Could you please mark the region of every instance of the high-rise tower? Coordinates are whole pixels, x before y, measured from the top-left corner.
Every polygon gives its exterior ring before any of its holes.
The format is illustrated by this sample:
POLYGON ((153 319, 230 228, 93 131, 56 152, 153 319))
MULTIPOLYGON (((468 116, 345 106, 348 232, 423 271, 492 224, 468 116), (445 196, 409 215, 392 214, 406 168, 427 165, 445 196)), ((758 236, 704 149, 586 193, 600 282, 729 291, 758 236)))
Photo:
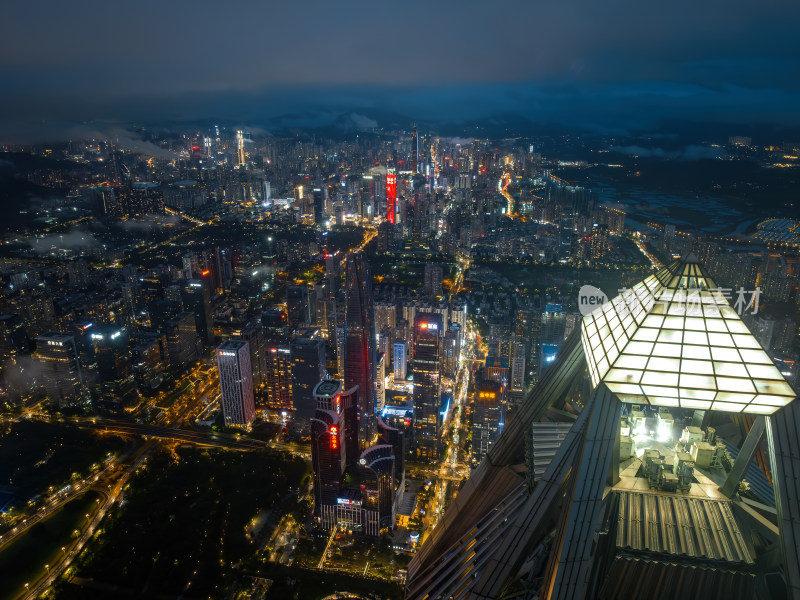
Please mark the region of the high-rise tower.
POLYGON ((346 294, 344 348, 344 380, 346 388, 359 386, 359 440, 363 447, 369 446, 376 430, 376 372, 374 314, 371 277, 369 267, 363 255, 353 253, 348 257, 346 272, 346 294))
POLYGON ((249 427, 255 417, 254 396, 250 358, 250 351, 248 342, 239 340, 229 340, 217 347, 217 363, 220 381, 223 415, 226 426, 233 427, 249 427))
POLYGON ((414 354, 413 365, 414 387, 414 441, 417 459, 423 461, 434 461, 438 459, 439 433, 441 424, 440 403, 440 345, 439 334, 443 326, 441 314, 418 312, 414 321, 414 354))
POLYGON ((387 221, 392 224, 395 224, 396 202, 397 195, 396 192, 397 187, 396 184, 396 176, 394 168, 389 168, 387 173, 386 182, 387 221))
POLYGON ((245 166, 244 141, 244 135, 242 130, 237 130, 236 134, 237 152, 238 164, 241 168, 245 166))

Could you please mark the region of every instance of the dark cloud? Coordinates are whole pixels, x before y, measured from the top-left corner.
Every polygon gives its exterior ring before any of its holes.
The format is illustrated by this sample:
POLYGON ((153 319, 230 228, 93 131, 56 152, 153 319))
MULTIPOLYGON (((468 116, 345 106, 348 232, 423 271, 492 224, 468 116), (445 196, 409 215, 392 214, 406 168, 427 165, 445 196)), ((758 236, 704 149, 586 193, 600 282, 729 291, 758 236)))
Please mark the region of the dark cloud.
POLYGON ((647 158, 668 159, 686 161, 693 161, 707 159, 717 159, 723 157, 725 153, 721 148, 709 146, 689 145, 683 148, 675 150, 666 150, 660 147, 655 147, 651 148, 635 145, 630 145, 626 146, 611 146, 610 151, 626 155, 647 158))
POLYGON ((120 222, 118 225, 127 231, 136 232, 151 231, 159 227, 174 226, 180 223, 180 217, 176 215, 147 214, 141 217, 120 222))
POLYGON ((86 249, 100 245, 102 243, 90 233, 79 229, 74 229, 66 233, 60 234, 50 234, 42 237, 32 238, 28 238, 27 241, 33 251, 39 254, 44 254, 57 253, 60 251, 70 251, 86 249))
POLYGON ((716 119, 800 120, 795 109, 800 98, 800 47, 795 43, 800 4, 791 0, 674 1, 657 3, 632 0, 537 2, 510 0, 489 4, 475 0, 409 1, 402 4, 366 2, 265 2, 258 0, 171 2, 144 0, 133 3, 80 0, 72 1, 9 2, 0 21, 0 76, 4 82, 0 113, 9 123, 97 121, 101 120, 223 118, 262 122, 280 117, 288 124, 335 122, 350 115, 354 127, 371 125, 377 110, 417 118, 459 120, 509 113, 591 127, 635 127, 663 116, 695 114, 716 119))

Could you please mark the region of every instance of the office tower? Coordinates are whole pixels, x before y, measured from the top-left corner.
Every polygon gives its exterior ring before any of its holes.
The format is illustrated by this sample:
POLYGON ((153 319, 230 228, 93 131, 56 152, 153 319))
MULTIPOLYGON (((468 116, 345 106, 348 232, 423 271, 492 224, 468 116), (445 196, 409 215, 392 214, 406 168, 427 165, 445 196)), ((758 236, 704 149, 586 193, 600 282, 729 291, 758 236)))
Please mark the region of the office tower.
POLYGON ((292 393, 292 369, 291 348, 285 345, 273 344, 266 344, 264 350, 264 392, 265 402, 268 409, 288 414, 293 410, 292 393))
POLYGON ((796 395, 696 258, 692 254, 667 266, 586 316, 559 351, 557 358, 457 496, 409 564, 406 599, 465 597, 500 599, 510 590, 522 590, 522 596, 554 600, 581 598, 687 598, 702 595, 715 598, 796 597, 800 586, 800 561, 795 542, 800 534, 800 517, 793 511, 800 493, 797 466, 800 462, 800 409, 796 395), (573 396, 568 382, 580 381, 588 369, 592 394, 576 419, 550 459, 538 483, 531 489, 522 470, 512 475, 534 423, 552 419, 573 396), (775 521, 738 508, 756 498, 755 487, 741 485, 743 478, 756 471, 759 448, 764 448, 771 479, 761 478, 775 521), (716 429, 683 424, 750 422, 738 450, 731 466, 713 458, 727 451, 716 429), (661 444, 648 435, 637 436, 635 468, 627 470, 632 444, 629 433, 642 425, 669 440, 661 444), (696 303, 688 302, 687 288, 698 290, 696 303), (773 542, 768 545, 750 543, 766 534, 773 542))
POLYGON ((165 334, 154 333, 142 335, 131 351, 133 375, 136 385, 140 392, 150 392, 159 387, 168 368, 167 340, 165 334))
POLYGON ((434 462, 439 458, 439 435, 441 424, 440 401, 440 345, 439 332, 442 326, 441 316, 434 313, 420 312, 416 314, 414 325, 414 350, 413 367, 414 389, 414 443, 417 460, 434 462))
POLYGON ((558 258, 563 261, 569 260, 572 255, 572 244, 574 236, 574 212, 572 208, 564 206, 560 212, 559 227, 559 243, 558 258))
POLYGON ((97 366, 98 382, 95 391, 99 401, 107 407, 116 410, 132 407, 139 399, 133 375, 131 355, 129 346, 130 340, 129 334, 125 328, 108 326, 94 329, 90 336, 97 366))
MULTIPOLYGON (((606 206, 607 207, 603 207, 603 222, 605 222, 609 230, 618 234, 622 233, 624 229, 626 213, 621 210, 606 206)), ((701 260, 706 260, 708 257, 700 256, 701 260)))
POLYGON ((466 305, 465 301, 458 299, 454 299, 449 312, 450 318, 450 322, 459 324, 462 335, 466 332, 466 305))
POLYGON ((445 333, 442 343, 442 374, 447 377, 453 379, 457 373, 459 360, 461 351, 461 329, 457 323, 451 323, 445 333))
POLYGON ((390 300, 375 301, 375 328, 377 332, 383 331, 386 328, 392 328, 396 326, 396 303, 390 300))
POLYGON ((564 340, 564 336, 566 327, 566 321, 561 304, 549 303, 545 305, 545 310, 541 317, 539 337, 539 376, 555 361, 558 350, 564 340))
POLYGON ((591 260, 600 262, 605 261, 608 255, 609 233, 608 225, 595 223, 592 228, 590 243, 590 254, 591 260))
POLYGON ((236 130, 236 140, 237 152, 238 166, 243 167, 245 166, 244 137, 243 130, 236 130))
MULTIPOLYGON (((401 308, 402 312, 402 317, 409 325, 413 325, 415 321, 415 317, 417 310, 417 302, 411 298, 407 298, 403 300, 401 308)), ((400 324, 398 318, 398 326, 400 324)))
POLYGON ((376 412, 380 415, 385 405, 385 381, 386 359, 386 355, 384 352, 380 352, 377 357, 376 394, 376 412))
POLYGON ((509 396, 510 405, 514 407, 518 406, 523 399, 525 390, 526 348, 524 342, 516 338, 512 341, 512 354, 510 367, 509 396))
POLYGON ((344 383, 347 388, 359 386, 359 440, 363 447, 369 446, 376 431, 376 375, 374 313, 372 294, 372 282, 368 264, 362 254, 351 253, 347 259, 344 347, 344 383))
POLYGON ((190 365, 198 360, 202 343, 198 337, 195 314, 185 311, 166 322, 165 330, 167 341, 167 353, 171 369, 178 371, 183 371, 190 365))
POLYGON ((405 341, 396 341, 393 346, 393 366, 395 382, 405 382, 407 375, 407 345, 405 341))
POLYGON ((501 322, 493 322, 490 326, 488 345, 488 355, 495 356, 508 360, 510 359, 511 335, 511 325, 505 320, 501 322))
POLYGON ((287 322, 287 313, 278 307, 275 307, 270 309, 263 311, 261 317, 261 324, 265 340, 272 343, 288 341, 287 322))
POLYGON ((188 252, 183 255, 182 260, 182 271, 186 279, 197 278, 202 270, 200 253, 194 252, 188 252))
POLYGON ((395 224, 396 218, 396 205, 397 201, 396 186, 396 176, 394 168, 389 168, 387 172, 386 181, 386 192, 387 214, 387 221, 392 224, 395 224))
POLYGON ((362 524, 364 533, 369 536, 378 536, 382 530, 393 527, 395 522, 395 460, 393 446, 386 444, 371 446, 364 450, 359 457, 357 465, 358 478, 360 482, 362 509, 363 513, 362 524))
POLYGON ((314 516, 326 530, 333 529, 341 519, 356 516, 355 520, 360 523, 360 509, 353 516, 352 511, 361 507, 360 499, 342 495, 342 478, 348 465, 355 462, 358 452, 358 410, 357 389, 344 390, 340 380, 322 379, 313 389, 316 406, 311 425, 311 438, 314 508, 314 516))
POLYGON ((310 325, 309 310, 309 297, 307 285, 292 285, 287 287, 287 294, 286 298, 288 326, 292 330, 296 330, 310 325))
POLYGON ((224 290, 224 279, 223 264, 224 260, 220 248, 216 248, 205 250, 201 253, 202 267, 200 274, 202 279, 209 281, 210 285, 210 290, 217 294, 221 294, 224 290))
POLYGON ((385 371, 389 371, 391 369, 390 362, 393 355, 392 350, 392 345, 393 341, 392 336, 393 331, 389 329, 385 329, 377 335, 377 339, 376 352, 386 354, 385 371))
POLYGON ((443 295, 443 269, 441 264, 433 263, 426 263, 424 270, 424 294, 430 298, 441 296, 443 295))
POLYGON ((249 346, 247 342, 239 340, 228 340, 217 347, 217 362, 220 384, 222 410, 226 427, 248 428, 252 423, 255 416, 254 398, 249 346))
POLYGON ((314 324, 320 328, 322 334, 326 339, 328 336, 328 317, 327 313, 329 304, 328 298, 329 296, 328 283, 325 279, 320 282, 315 284, 313 289, 315 301, 310 309, 313 314, 314 324))
POLYGON ((312 192, 314 221, 316 225, 322 225, 324 221, 324 217, 325 213, 324 208, 324 194, 322 189, 318 188, 314 188, 312 192))
POLYGON ((83 376, 74 337, 70 335, 54 332, 36 337, 36 349, 34 356, 38 364, 48 399, 50 403, 62 408, 74 405, 83 398, 83 376))
POLYGON ((204 344, 212 344, 214 340, 214 336, 210 294, 209 286, 204 279, 188 279, 182 281, 181 296, 184 311, 193 312, 195 318, 197 333, 204 344))
POLYGON ((485 457, 502 430, 504 422, 504 388, 502 384, 496 381, 483 379, 475 382, 472 431, 472 466, 476 467, 485 457))
POLYGON ((291 342, 290 348, 292 367, 292 399, 294 414, 293 424, 300 432, 307 432, 315 409, 314 388, 318 382, 327 377, 325 344, 323 340, 298 337, 291 342))
POLYGON ((250 322, 244 326, 236 337, 248 343, 250 350, 250 355, 254 389, 258 392, 264 383, 265 359, 265 343, 260 322, 258 320, 250 322))
POLYGON ((388 401, 386 407, 382 415, 378 420, 378 431, 381 442, 392 446, 395 459, 395 469, 396 485, 402 493, 403 488, 400 481, 405 478, 404 467, 404 459, 407 447, 406 442, 407 438, 405 430, 405 423, 411 424, 411 412, 413 412, 413 406, 408 406, 409 415, 401 415, 401 410, 396 406, 389 406, 388 401), (403 418, 397 419, 402 416, 403 418))
POLYGON ((504 388, 508 386, 510 368, 508 360, 504 358, 490 356, 485 359, 485 366, 483 370, 483 377, 488 380, 494 381, 501 384, 504 388))

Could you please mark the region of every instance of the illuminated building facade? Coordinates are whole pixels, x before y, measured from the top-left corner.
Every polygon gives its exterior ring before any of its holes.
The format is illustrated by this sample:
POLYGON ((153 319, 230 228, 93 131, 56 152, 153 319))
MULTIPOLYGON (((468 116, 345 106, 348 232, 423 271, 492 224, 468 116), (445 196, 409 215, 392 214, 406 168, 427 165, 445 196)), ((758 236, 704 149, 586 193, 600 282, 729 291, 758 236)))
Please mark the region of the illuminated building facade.
POLYGON ((221 401, 225 425, 229 427, 237 427, 246 428, 250 426, 255 416, 254 396, 252 378, 249 343, 239 340, 228 340, 219 346, 216 351, 221 393, 221 401))
POLYGON ((389 168, 386 177, 386 190, 387 212, 387 221, 392 224, 395 224, 397 192, 396 176, 394 168, 389 168))
POLYGON ((41 370, 48 399, 51 403, 61 408, 73 405, 82 398, 83 374, 81 370, 78 353, 74 337, 70 335, 55 332, 36 337, 36 351, 34 355, 41 370))
POLYGON ((472 441, 472 463, 473 467, 477 466, 485 457, 502 430, 504 419, 504 386, 496 381, 483 379, 476 382, 475 386, 473 410, 472 441))
POLYGON ((439 435, 442 419, 440 412, 441 380, 440 382, 441 355, 440 332, 443 326, 441 314, 419 312, 415 314, 414 327, 414 350, 413 367, 414 389, 414 443, 416 456, 419 461, 436 461, 439 455, 439 435))
POLYGON ((197 279, 192 279, 184 280, 181 290, 181 299, 185 310, 193 313, 195 317, 197 333, 204 344, 211 344, 214 340, 214 336, 212 315, 210 293, 210 276, 197 279))
POLYGON ((95 394, 99 402, 113 410, 118 410, 128 408, 136 404, 139 398, 133 375, 131 355, 129 346, 130 338, 126 329, 118 327, 102 327, 94 330, 89 335, 94 352, 98 375, 98 382, 95 388, 95 394))
POLYGON ((340 519, 342 507, 360 506, 360 499, 347 499, 342 502, 342 479, 348 465, 354 463, 358 454, 358 389, 344 390, 341 380, 323 379, 314 388, 313 392, 317 407, 310 425, 311 435, 314 504, 314 515, 320 522, 324 529, 328 530, 336 526, 340 519))
POLYGON ((292 392, 291 392, 294 415, 294 424, 297 429, 303 432, 307 431, 316 406, 314 394, 314 388, 319 381, 327 377, 325 346, 323 340, 298 337, 290 344, 291 358, 292 392))
POLYGON ((292 369, 291 350, 289 346, 267 344, 264 350, 264 359, 265 363, 264 380, 265 403, 268 409, 288 413, 293 410, 292 395, 292 369))

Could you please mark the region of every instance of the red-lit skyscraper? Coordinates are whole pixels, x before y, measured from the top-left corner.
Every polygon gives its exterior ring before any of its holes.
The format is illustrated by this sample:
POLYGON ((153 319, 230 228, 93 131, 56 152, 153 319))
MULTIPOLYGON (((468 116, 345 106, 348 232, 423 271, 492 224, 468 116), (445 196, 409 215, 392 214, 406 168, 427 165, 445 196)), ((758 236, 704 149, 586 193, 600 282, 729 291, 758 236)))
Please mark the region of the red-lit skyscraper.
POLYGON ((396 176, 394 168, 389 168, 387 174, 386 182, 387 212, 387 221, 393 224, 395 223, 396 201, 396 176))
POLYGON ((337 523, 337 506, 341 488, 341 479, 348 464, 354 462, 357 454, 356 425, 357 416, 355 409, 357 398, 357 391, 353 389, 344 392, 341 381, 324 379, 316 385, 313 393, 316 401, 316 410, 311 423, 311 440, 314 500, 314 513, 326 529, 332 528, 337 523))
POLYGON ((348 257, 346 271, 345 341, 344 342, 344 383, 346 388, 359 387, 359 438, 362 448, 369 446, 376 431, 376 375, 374 313, 372 294, 372 282, 368 264, 362 254, 351 253, 348 257))

